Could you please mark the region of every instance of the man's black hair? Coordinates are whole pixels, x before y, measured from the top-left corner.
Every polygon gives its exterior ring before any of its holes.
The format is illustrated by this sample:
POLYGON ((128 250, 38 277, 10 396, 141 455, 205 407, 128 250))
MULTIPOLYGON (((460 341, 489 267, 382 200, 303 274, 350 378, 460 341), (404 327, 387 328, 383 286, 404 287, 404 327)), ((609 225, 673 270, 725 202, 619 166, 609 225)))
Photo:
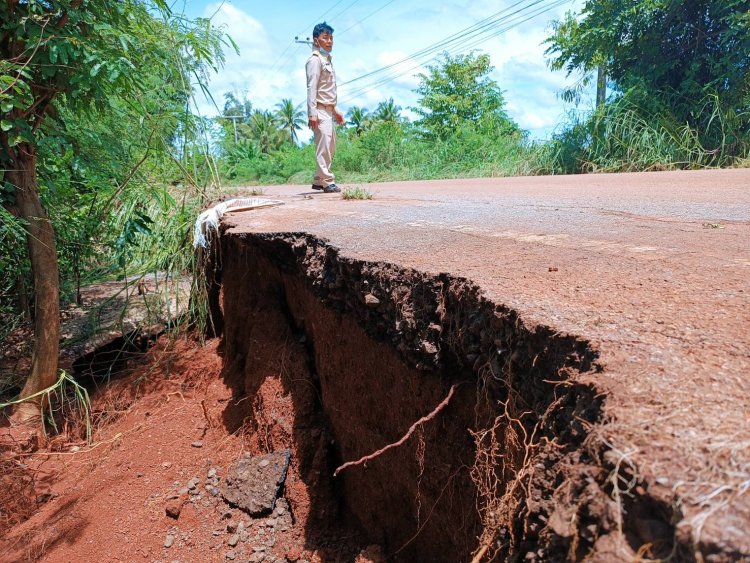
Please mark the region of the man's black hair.
POLYGON ((313 38, 318 38, 322 33, 327 33, 332 35, 334 31, 332 27, 325 22, 323 22, 316 25, 313 30, 313 38))

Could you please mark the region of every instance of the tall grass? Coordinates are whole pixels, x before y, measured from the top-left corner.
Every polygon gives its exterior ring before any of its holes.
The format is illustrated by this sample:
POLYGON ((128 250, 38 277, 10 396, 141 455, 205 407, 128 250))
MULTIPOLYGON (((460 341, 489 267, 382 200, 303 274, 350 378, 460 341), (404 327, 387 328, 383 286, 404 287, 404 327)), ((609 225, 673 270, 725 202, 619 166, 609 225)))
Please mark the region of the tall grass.
MULTIPOLYGON (((529 143, 524 136, 481 130, 469 122, 458 128, 445 140, 423 137, 409 123, 379 122, 360 136, 348 131, 340 133, 334 166, 338 181, 345 183, 404 180, 598 172, 628 172, 736 166, 747 162, 750 145, 750 110, 740 111, 723 107, 718 96, 708 96, 698 107, 691 124, 678 122, 667 108, 626 95, 587 115, 571 113, 561 131, 545 143, 529 143)), ((254 155, 233 164, 235 183, 307 183, 311 179, 314 160, 313 147, 309 144, 300 148, 289 147, 268 155, 254 155)))
POLYGON ((573 114, 563 132, 554 136, 548 144, 538 147, 536 171, 540 173, 621 172, 709 168, 733 166, 747 160, 750 147, 750 112, 723 108, 717 96, 709 96, 703 100, 694 116, 694 125, 677 122, 668 110, 655 111, 625 96, 583 119, 573 114))

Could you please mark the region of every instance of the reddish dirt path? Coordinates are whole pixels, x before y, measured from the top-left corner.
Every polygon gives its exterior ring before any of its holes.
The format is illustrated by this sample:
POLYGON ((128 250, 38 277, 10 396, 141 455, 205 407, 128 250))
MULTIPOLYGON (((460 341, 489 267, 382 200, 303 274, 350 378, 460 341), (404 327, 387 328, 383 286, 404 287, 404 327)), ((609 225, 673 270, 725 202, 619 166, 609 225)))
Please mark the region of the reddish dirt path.
MULTIPOLYGON (((128 374, 93 395, 92 406, 94 413, 106 410, 108 421, 99 421, 92 446, 53 445, 61 453, 40 453, 23 459, 30 469, 15 473, 20 477, 34 473, 37 499, 44 499, 35 515, 0 538, 0 562, 38 561, 67 563, 73 561, 229 561, 228 552, 239 561, 260 560, 259 554, 267 561, 321 561, 326 552, 305 549, 305 492, 292 473, 287 480, 284 496, 295 501, 295 523, 285 520, 290 511, 254 519, 214 497, 205 488, 212 467, 220 477, 226 474, 226 468, 244 453, 257 453, 256 443, 246 435, 247 427, 230 434, 224 416, 233 394, 221 378, 221 358, 217 353, 218 339, 203 345, 189 339, 170 342, 164 337, 144 358, 131 364, 128 374), (193 477, 200 480, 197 490, 201 496, 190 495, 177 520, 166 516, 165 509, 193 477), (230 545, 232 536, 241 532, 243 526, 246 532, 235 546, 230 545)), ((261 391, 280 419, 289 416, 289 405, 274 386, 273 376, 261 391)), ((336 546, 337 551, 347 553, 346 547, 336 546)))

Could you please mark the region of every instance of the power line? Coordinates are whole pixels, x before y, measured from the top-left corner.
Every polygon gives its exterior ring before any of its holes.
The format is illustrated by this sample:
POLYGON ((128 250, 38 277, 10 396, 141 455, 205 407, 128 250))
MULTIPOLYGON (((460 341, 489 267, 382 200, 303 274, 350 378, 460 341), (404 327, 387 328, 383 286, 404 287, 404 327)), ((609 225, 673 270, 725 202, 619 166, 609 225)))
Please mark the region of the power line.
MULTIPOLYGON (((320 21, 337 6, 344 1, 340 0, 320 16, 316 20, 313 24, 308 25, 305 30, 301 31, 295 36, 295 40, 292 44, 296 42, 299 43, 297 38, 311 27, 320 21)), ((359 20, 354 24, 342 32, 334 33, 337 36, 355 27, 363 21, 381 10, 395 0, 391 0, 367 16, 359 20)), ((360 1, 361 0, 353 0, 333 17, 334 19, 339 17, 360 1)), ((295 54, 289 54, 278 67, 280 69, 286 67, 292 60, 295 54)), ((272 72, 278 68, 275 62, 271 69, 272 72)), ((282 54, 286 53, 291 45, 290 44, 282 54)), ((277 60, 281 60, 281 56, 277 60)))
POLYGON ((269 72, 273 72, 278 69, 282 68, 291 61, 292 55, 284 59, 284 56, 297 41, 297 37, 307 32, 313 26, 322 21, 325 16, 345 0, 338 0, 312 23, 307 25, 304 29, 300 31, 295 35, 295 39, 289 43, 273 64, 269 72), (283 59, 283 62, 280 66, 279 64, 283 59))
POLYGON ((409 73, 438 58, 434 53, 439 50, 446 50, 451 45, 468 38, 474 41, 462 46, 460 52, 465 52, 488 40, 493 38, 546 12, 566 3, 570 0, 555 0, 546 6, 538 6, 543 0, 535 0, 528 5, 502 18, 493 19, 500 13, 504 12, 524 2, 519 2, 510 7, 487 18, 447 38, 421 50, 401 60, 341 84, 343 86, 380 73, 390 69, 404 62, 428 58, 405 70, 393 72, 369 84, 364 85, 347 94, 346 99, 348 100, 383 85, 409 73), (527 12, 531 8, 535 8, 532 12, 527 12))
POLYGON ((353 5, 358 3, 361 0, 354 0, 342 10, 332 17, 334 20, 350 9, 353 5))
POLYGON ((466 48, 467 50, 490 39, 494 38, 509 30, 533 19, 540 15, 565 4, 569 2, 569 0, 554 0, 550 6, 538 8, 535 12, 528 14, 526 18, 516 22, 511 26, 501 29, 482 39, 470 44, 466 48))
MULTIPOLYGON (((370 72, 364 74, 341 84, 343 86, 359 81, 363 79, 385 71, 400 64, 445 48, 450 44, 461 40, 466 36, 475 32, 489 25, 496 24, 504 19, 498 17, 529 0, 520 0, 514 4, 479 21, 463 29, 413 53, 400 60, 370 72)), ((516 12, 513 12, 504 17, 510 16, 529 7, 527 6, 516 12)), ((543 0, 535 0, 532 5, 540 2, 543 0)))
MULTIPOLYGON (((375 89, 396 79, 420 68, 426 64, 437 60, 440 54, 438 54, 411 67, 403 71, 398 71, 382 78, 372 83, 365 85, 347 94, 344 101, 352 99, 362 94, 375 89)), ((558 0, 546 9, 541 9, 526 18, 516 21, 492 34, 465 46, 460 52, 467 52, 478 45, 495 37, 534 18, 542 13, 567 2, 567 0, 558 0)))
POLYGON ((308 25, 301 31, 296 34, 300 35, 308 31, 312 27, 323 20, 324 17, 345 0, 338 0, 327 10, 321 15, 312 23, 308 25))
POLYGON ((378 8, 349 27, 343 31, 335 34, 340 37, 344 33, 352 29, 382 10, 396 0, 390 0, 382 6, 378 8))

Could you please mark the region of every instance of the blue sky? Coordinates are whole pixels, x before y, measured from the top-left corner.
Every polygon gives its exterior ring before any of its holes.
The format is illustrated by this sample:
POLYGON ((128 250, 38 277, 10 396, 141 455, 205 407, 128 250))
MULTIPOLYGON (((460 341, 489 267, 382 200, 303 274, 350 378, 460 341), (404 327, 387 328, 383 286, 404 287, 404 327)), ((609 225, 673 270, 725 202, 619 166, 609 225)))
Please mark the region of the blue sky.
MULTIPOLYGON (((345 111, 354 105, 374 110, 378 103, 392 97, 407 116, 412 116, 407 107, 416 105, 418 97, 413 91, 420 81, 415 75, 436 61, 432 58, 445 49, 454 56, 472 49, 489 54, 495 69, 491 76, 504 91, 509 115, 536 139, 548 138, 570 108, 557 98, 560 90, 572 81, 561 72, 552 72, 546 65, 543 40, 550 35, 550 22, 570 10, 579 11, 583 0, 471 0, 446 3, 422 0, 323 0, 313 1, 281 0, 276 2, 249 0, 226 1, 186 0, 183 10, 188 17, 210 17, 230 35, 239 46, 240 55, 228 51, 226 64, 222 71, 211 78, 210 89, 218 105, 222 106, 224 93, 232 91, 241 96, 246 95, 256 109, 272 109, 284 97, 301 104, 305 99, 304 65, 311 48, 294 42, 295 36, 304 39, 311 35, 313 25, 325 19, 334 29, 334 62, 339 82, 339 106, 345 111), (476 35, 458 35, 477 23, 484 25, 476 35), (395 65, 367 78, 360 78, 389 65, 395 65), (445 40, 453 40, 437 50, 435 44, 445 40), (428 48, 428 52, 420 56, 413 55, 428 48)), ((202 115, 215 116, 218 110, 206 100, 198 99, 198 109, 202 115)), ((585 100, 582 109, 592 102, 585 100)))

